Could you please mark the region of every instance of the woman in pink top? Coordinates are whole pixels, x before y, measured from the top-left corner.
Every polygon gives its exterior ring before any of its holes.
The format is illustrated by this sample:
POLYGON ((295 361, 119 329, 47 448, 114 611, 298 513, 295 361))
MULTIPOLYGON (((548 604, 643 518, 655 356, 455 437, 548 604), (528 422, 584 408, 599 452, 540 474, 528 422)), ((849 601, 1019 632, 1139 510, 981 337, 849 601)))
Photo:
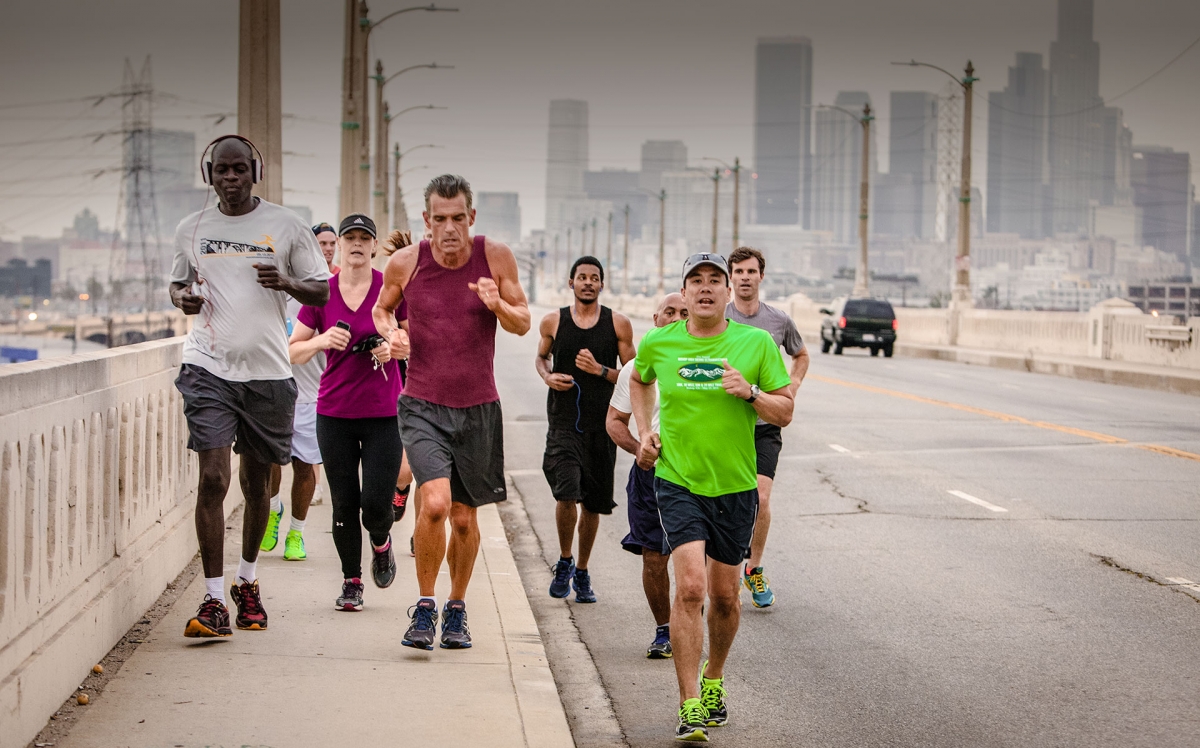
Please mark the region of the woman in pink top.
MULTIPOLYGON (((353 214, 344 219, 339 230, 339 246, 343 263, 341 272, 330 279, 330 301, 323 307, 304 306, 299 312, 290 342, 291 361, 303 364, 319 350, 326 350, 327 364, 321 380, 317 403, 317 438, 327 474, 333 509, 333 537, 341 560, 344 584, 335 606, 338 610, 357 611, 362 609, 362 528, 368 530, 373 554, 372 577, 376 587, 385 588, 395 579, 396 567, 390 533, 393 522, 392 498, 402 461, 402 446, 396 416, 396 403, 402 387, 398 362, 391 358, 388 344, 377 334, 371 313, 383 285, 383 275, 369 264, 377 249, 375 222, 365 215, 353 214)), ((405 309, 397 309, 396 322, 406 319, 405 309)))

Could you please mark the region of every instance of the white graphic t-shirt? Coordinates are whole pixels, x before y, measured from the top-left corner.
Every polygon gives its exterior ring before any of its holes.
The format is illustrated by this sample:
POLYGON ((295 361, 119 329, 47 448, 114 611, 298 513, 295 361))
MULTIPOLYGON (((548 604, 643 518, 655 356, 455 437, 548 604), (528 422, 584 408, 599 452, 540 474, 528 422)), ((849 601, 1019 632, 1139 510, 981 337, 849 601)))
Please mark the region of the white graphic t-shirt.
MULTIPOLYGON (((325 351, 319 351, 305 364, 293 364, 292 369, 297 387, 297 403, 317 403, 320 379, 326 367, 327 358, 325 351)), ((289 295, 286 306, 287 316, 287 327, 289 338, 292 332, 302 305, 289 295)))
POLYGON ((255 264, 275 264, 283 275, 302 281, 329 279, 328 269, 311 229, 292 211, 260 199, 253 211, 241 216, 225 216, 216 206, 184 218, 177 229, 171 281, 193 285, 192 292, 206 299, 183 348, 182 363, 198 366, 227 381, 275 380, 288 379, 294 376, 288 354, 286 292, 265 289, 258 284, 255 264))

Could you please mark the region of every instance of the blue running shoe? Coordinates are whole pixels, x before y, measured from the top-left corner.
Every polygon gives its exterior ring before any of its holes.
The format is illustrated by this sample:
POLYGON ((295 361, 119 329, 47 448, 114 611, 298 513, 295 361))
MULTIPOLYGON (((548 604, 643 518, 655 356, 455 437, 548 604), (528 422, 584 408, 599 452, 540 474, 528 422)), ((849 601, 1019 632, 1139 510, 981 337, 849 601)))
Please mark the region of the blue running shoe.
POLYGON ((591 585, 590 576, 587 570, 581 569, 575 569, 573 580, 573 585, 576 592, 576 602, 583 603, 593 603, 598 602, 591 585))
POLYGON ((648 649, 646 655, 648 659, 669 659, 673 657, 672 647, 670 641, 670 630, 669 625, 665 625, 656 627, 656 635, 654 640, 648 649))
POLYGON ((751 591, 753 605, 758 608, 764 608, 769 607, 775 603, 775 596, 769 585, 768 581, 763 572, 763 566, 753 568, 745 567, 743 577, 743 585, 751 591))
POLYGON ((411 622, 400 643, 404 646, 428 650, 432 650, 435 636, 438 613, 435 603, 431 600, 426 599, 418 602, 409 612, 411 622))
POLYGON ((573 557, 566 559, 560 558, 554 568, 554 576, 549 589, 550 596, 556 598, 563 598, 567 597, 570 591, 570 582, 576 571, 573 557))
POLYGON ((470 648, 472 644, 471 636, 467 624, 467 618, 464 601, 458 600, 450 600, 445 604, 442 614, 442 631, 440 647, 450 649, 459 649, 470 648))

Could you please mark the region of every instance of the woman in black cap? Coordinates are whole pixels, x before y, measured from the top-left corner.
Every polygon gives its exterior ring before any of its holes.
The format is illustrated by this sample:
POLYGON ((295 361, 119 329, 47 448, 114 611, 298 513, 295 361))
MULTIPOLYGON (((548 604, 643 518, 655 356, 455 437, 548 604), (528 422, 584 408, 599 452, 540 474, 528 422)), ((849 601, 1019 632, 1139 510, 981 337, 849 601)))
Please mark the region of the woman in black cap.
MULTIPOLYGON (((363 609, 362 556, 362 528, 368 530, 373 556, 371 574, 376 587, 385 588, 394 581, 396 566, 390 533, 393 522, 392 500, 397 475, 401 469, 402 449, 396 416, 396 404, 402 385, 397 361, 391 359, 389 345, 377 334, 371 313, 383 284, 383 274, 370 266, 377 249, 376 226, 369 216, 353 214, 345 218, 338 229, 342 271, 330 279, 330 298, 324 307, 302 307, 290 340, 290 355, 293 363, 303 363, 321 350, 326 351, 327 364, 321 380, 317 404, 317 436, 326 471, 333 509, 333 537, 341 560, 344 584, 335 606, 338 610, 355 611, 363 609)), ((397 321, 407 319, 403 306, 396 313, 397 321)))

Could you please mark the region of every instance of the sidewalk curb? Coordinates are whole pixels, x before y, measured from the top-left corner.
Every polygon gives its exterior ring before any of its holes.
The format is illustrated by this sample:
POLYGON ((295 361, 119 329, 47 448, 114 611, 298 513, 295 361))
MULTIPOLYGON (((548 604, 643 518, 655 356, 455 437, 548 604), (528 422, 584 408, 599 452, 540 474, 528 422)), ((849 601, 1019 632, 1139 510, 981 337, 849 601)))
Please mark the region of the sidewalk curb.
POLYGON ((545 591, 549 586, 551 574, 543 555, 542 544, 525 510, 524 499, 511 475, 507 475, 508 500, 499 506, 499 515, 503 520, 514 565, 520 569, 521 594, 536 620, 539 643, 543 643, 557 689, 555 702, 564 710, 574 742, 565 743, 580 748, 624 747, 628 744, 590 651, 582 640, 567 601, 550 599, 545 591))
POLYGON ((1137 365, 1097 360, 1093 362, 1034 353, 1017 353, 897 342, 895 347, 897 354, 907 357, 931 359, 1061 376, 1076 379, 1191 395, 1200 395, 1200 372, 1181 372, 1161 371, 1137 365))
POLYGON ((510 672, 526 743, 529 748, 561 748, 574 745, 564 706, 560 698, 538 627, 521 579, 497 506, 491 504, 478 512, 484 571, 489 575, 509 662, 510 672))

